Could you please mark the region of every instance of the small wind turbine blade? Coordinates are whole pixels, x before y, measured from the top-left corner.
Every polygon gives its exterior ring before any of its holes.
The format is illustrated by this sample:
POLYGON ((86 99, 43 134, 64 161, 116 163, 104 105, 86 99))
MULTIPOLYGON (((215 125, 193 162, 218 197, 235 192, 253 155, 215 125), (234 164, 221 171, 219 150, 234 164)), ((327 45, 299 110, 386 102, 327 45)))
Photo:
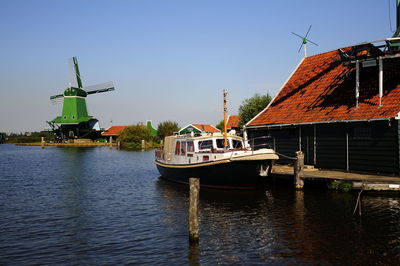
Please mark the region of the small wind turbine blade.
POLYGON ((308 30, 305 36, 306 39, 310 31, 312 25, 310 25, 308 30))
POLYGON ((317 46, 320 46, 316 43, 311 41, 312 40, 307 39, 307 42, 309 42, 317 46))
POLYGON ((108 82, 106 83, 98 84, 90 86, 85 87, 83 88, 87 93, 88 95, 91 94, 101 93, 104 92, 116 90, 115 89, 113 82, 108 82))
POLYGON ((71 86, 77 88, 82 88, 82 84, 79 70, 77 58, 76 57, 72 57, 69 61, 70 71, 70 76, 71 86))
POLYGON ((293 35, 297 36, 302 39, 303 39, 305 38, 293 32, 290 33, 295 34, 293 35))
POLYGON ((298 54, 300 52, 304 44, 305 43, 302 43, 298 51, 298 54))
POLYGON ((50 100, 58 99, 56 98, 61 98, 65 95, 61 94, 59 94, 57 95, 52 96, 51 95, 50 100))

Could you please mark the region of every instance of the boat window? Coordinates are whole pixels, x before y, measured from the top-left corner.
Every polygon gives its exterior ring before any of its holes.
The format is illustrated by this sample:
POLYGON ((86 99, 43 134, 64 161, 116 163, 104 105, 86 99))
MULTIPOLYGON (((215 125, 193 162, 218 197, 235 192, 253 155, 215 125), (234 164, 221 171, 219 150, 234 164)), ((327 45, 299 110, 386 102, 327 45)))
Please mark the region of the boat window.
POLYGON ((199 150, 209 149, 213 148, 212 140, 205 140, 203 141, 199 141, 198 144, 199 150))
POLYGON ((180 151, 180 141, 176 141, 175 155, 179 155, 180 151))
POLYGON ((239 149, 242 148, 242 142, 234 139, 233 138, 232 143, 233 148, 239 149))
POLYGON ((217 148, 224 148, 224 139, 216 139, 217 148))
POLYGON ((188 141, 187 144, 187 152, 194 152, 194 145, 193 141, 188 141))
POLYGON ((181 153, 179 154, 184 155, 186 154, 186 141, 182 141, 181 144, 181 153))

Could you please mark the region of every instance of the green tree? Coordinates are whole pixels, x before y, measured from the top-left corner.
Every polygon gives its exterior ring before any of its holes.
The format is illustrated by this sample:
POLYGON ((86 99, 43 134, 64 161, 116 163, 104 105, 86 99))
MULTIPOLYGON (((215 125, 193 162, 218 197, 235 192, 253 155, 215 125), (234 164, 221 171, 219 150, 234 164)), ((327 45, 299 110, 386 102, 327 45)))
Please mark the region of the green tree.
POLYGON ((216 128, 222 131, 223 133, 224 129, 224 122, 222 119, 216 126, 216 128))
POLYGON ((152 141, 152 136, 150 130, 145 125, 141 124, 135 124, 137 125, 132 125, 124 128, 121 132, 118 138, 118 141, 121 141, 121 144, 127 146, 126 143, 130 143, 133 144, 129 146, 135 146, 139 147, 141 145, 141 141, 144 140, 148 142, 152 141))
POLYGON ((270 102, 272 98, 268 93, 265 95, 256 94, 252 97, 244 100, 239 108, 240 126, 242 126, 248 122, 264 109, 270 102))
POLYGON ((161 140, 162 140, 167 136, 173 135, 174 132, 178 132, 180 128, 177 122, 169 121, 164 121, 159 124, 157 130, 158 130, 158 134, 161 140))

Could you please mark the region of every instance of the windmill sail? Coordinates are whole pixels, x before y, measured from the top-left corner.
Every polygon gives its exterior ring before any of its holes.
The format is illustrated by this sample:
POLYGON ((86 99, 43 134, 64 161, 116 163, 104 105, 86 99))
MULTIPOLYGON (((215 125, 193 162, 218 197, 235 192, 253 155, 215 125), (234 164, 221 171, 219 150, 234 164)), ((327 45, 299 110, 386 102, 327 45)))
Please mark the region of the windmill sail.
POLYGON ((50 100, 53 100, 59 98, 61 98, 65 95, 61 94, 57 94, 59 95, 54 95, 50 97, 50 100))
POLYGON ((69 61, 70 71, 70 75, 71 87, 80 88, 82 88, 81 76, 80 75, 77 58, 76 57, 72 57, 69 61))
POLYGON ((108 83, 103 83, 90 86, 84 87, 83 89, 87 92, 88 96, 90 94, 102 93, 103 92, 111 91, 115 90, 113 82, 106 82, 108 83))

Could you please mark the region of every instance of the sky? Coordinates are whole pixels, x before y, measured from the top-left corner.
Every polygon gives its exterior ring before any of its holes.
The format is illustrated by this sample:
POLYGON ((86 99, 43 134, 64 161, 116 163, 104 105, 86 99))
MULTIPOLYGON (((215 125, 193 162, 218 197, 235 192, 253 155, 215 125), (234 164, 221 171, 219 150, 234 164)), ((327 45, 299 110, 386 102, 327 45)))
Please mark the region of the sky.
POLYGON ((68 61, 73 56, 77 57, 84 87, 113 80, 116 91, 92 95, 86 98, 89 114, 99 119, 101 127, 107 128, 112 120, 112 125, 130 125, 152 119, 154 127, 165 120, 175 121, 182 127, 191 123, 210 124, 215 125, 223 119, 223 88, 228 90, 228 114, 235 115, 243 101, 257 93, 275 96, 281 87, 304 57, 303 51, 298 52, 302 41, 290 32, 304 35, 312 24, 308 38, 319 45, 307 44, 307 56, 314 55, 358 43, 391 37, 395 28, 395 0, 344 0, 332 1, 310 0, 295 1, 269 0, 115 0, 111 1, 9 0, 0 0, 0 132, 18 132, 39 131, 50 127, 45 123, 61 115, 62 104, 52 105, 49 97, 63 92, 68 86, 70 77, 68 61))

